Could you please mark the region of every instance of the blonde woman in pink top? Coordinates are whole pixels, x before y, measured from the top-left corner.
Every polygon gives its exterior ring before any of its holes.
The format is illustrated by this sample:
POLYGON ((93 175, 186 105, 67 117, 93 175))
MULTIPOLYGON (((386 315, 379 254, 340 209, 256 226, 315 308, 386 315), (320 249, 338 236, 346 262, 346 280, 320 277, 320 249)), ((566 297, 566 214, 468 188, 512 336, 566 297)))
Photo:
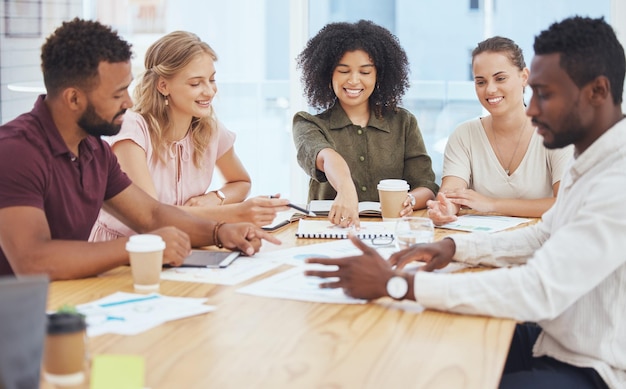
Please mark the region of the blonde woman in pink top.
MULTIPOLYGON (((153 197, 164 203, 179 206, 190 213, 210 219, 227 222, 249 221, 261 227, 272 222, 278 211, 288 210, 288 199, 257 197, 247 199, 251 186, 250 177, 233 149, 235 134, 226 129, 216 118, 211 103, 217 91, 214 62, 218 59, 213 49, 194 34, 182 31, 177 31, 166 35, 150 46, 145 57, 145 71, 134 91, 134 112, 127 111, 120 133, 110 138, 110 142, 122 168, 135 183, 153 197), (207 192, 216 167, 225 181, 219 190, 207 192)), ((132 230, 108 213, 102 210, 92 232, 90 240, 101 241, 134 234, 132 230)))

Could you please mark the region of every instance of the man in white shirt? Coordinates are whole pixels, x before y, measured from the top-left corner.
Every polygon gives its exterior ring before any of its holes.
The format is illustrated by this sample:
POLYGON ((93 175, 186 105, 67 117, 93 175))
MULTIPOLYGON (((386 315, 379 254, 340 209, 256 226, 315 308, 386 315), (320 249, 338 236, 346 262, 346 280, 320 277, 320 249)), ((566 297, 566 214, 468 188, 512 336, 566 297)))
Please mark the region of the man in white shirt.
POLYGON ((393 255, 388 263, 374 250, 353 237, 352 241, 364 252, 360 256, 335 259, 314 258, 307 262, 338 266, 337 270, 307 271, 307 275, 336 279, 323 283, 321 287, 340 288, 353 297, 371 299, 386 296, 416 300, 425 307, 460 313, 513 318, 519 321, 538 323, 518 325, 511 346, 500 388, 626 388, 626 203, 623 192, 626 187, 626 123, 621 108, 624 79, 626 69, 624 51, 611 27, 602 19, 573 17, 554 24, 535 38, 535 51, 529 83, 533 92, 527 111, 547 147, 559 148, 574 144, 575 155, 562 179, 557 201, 538 224, 523 229, 495 234, 458 234, 435 243, 414 246, 393 255), (416 260, 427 262, 421 269, 430 270, 445 267, 451 260, 501 267, 491 271, 454 274, 435 274, 422 271, 412 274, 400 270, 407 264, 416 260))

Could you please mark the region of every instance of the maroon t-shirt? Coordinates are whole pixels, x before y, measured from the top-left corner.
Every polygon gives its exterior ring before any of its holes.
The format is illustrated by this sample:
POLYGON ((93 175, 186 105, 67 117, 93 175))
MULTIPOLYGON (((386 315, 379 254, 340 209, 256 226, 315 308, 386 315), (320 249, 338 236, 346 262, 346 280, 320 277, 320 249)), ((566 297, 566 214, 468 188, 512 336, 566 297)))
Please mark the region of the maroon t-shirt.
MULTIPOLYGON (((106 142, 96 137, 89 136, 80 143, 78 157, 71 152, 64 142, 44 102, 44 96, 40 96, 31 112, 22 115, 0 127, 0 209, 15 206, 32 206, 43 210, 46 216, 52 239, 73 240, 87 240, 103 202, 117 195, 131 184, 130 180, 120 168, 115 156, 106 142)), ((0 275, 14 274, 0 246, 0 275)))

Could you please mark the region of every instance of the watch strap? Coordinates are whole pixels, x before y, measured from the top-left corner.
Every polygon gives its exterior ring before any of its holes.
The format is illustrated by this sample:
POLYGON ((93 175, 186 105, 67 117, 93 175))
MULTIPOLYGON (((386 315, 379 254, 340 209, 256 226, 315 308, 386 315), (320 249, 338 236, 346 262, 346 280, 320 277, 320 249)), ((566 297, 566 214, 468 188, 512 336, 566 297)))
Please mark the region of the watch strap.
POLYGON ((414 195, 410 193, 408 193, 407 196, 408 196, 410 200, 410 204, 412 208, 414 208, 416 204, 416 199, 414 195))

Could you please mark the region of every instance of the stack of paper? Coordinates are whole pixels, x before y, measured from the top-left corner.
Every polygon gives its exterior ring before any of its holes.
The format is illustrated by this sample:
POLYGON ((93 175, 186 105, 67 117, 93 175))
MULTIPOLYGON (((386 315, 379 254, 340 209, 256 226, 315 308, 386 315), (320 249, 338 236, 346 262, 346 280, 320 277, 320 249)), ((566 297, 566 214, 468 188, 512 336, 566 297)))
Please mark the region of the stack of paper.
POLYGON ((490 233, 505 230, 530 221, 530 219, 515 217, 484 215, 463 215, 458 217, 456 221, 439 226, 442 228, 458 230, 470 232, 485 232, 490 233))
POLYGON ((241 256, 229 266, 226 268, 209 268, 187 267, 177 267, 166 269, 161 273, 161 279, 177 281, 196 282, 226 285, 234 285, 242 282, 276 268, 280 264, 272 261, 260 261, 256 259, 258 254, 252 257, 241 256))
MULTIPOLYGON (((262 252, 255 255, 261 259, 272 259, 286 264, 295 265, 293 269, 285 271, 250 284, 237 290, 240 293, 266 297, 326 303, 351 304, 362 304, 367 301, 347 296, 342 289, 330 289, 320 288, 320 283, 333 281, 331 279, 325 280, 320 278, 305 276, 304 271, 309 270, 325 270, 330 271, 335 270, 337 266, 327 266, 315 264, 307 264, 306 259, 315 257, 328 258, 337 258, 362 254, 361 250, 357 248, 349 240, 337 240, 329 242, 296 247, 264 253, 262 252)), ((392 246, 373 246, 383 258, 387 258, 398 250, 392 246)), ((458 271, 468 266, 464 264, 453 262, 444 268, 434 271, 444 273, 458 271)), ((425 263, 415 262, 408 265, 404 270, 415 271, 425 263)))
POLYGON ((126 335, 134 335, 152 328, 169 321, 213 311, 215 307, 203 304, 208 300, 204 298, 169 297, 154 293, 149 295, 117 292, 98 300, 77 306, 78 312, 86 316, 87 328, 87 336, 95 336, 110 333, 126 335))

